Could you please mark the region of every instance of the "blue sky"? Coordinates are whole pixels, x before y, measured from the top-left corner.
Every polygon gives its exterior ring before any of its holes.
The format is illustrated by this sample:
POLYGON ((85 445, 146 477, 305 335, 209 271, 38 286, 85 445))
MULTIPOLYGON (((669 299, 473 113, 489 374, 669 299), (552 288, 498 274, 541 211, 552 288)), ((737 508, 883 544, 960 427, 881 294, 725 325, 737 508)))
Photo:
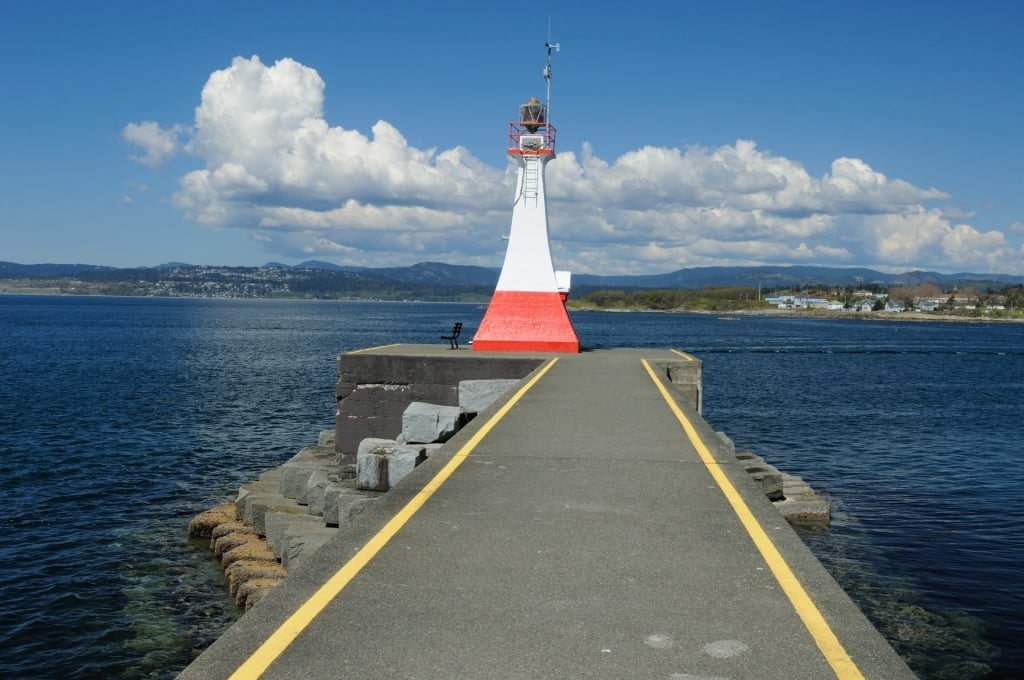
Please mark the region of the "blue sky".
POLYGON ((508 125, 527 96, 543 97, 548 17, 561 50, 554 55, 551 119, 558 129, 558 157, 547 168, 550 232, 556 267, 580 273, 659 273, 693 266, 783 264, 872 267, 888 271, 1024 273, 1024 111, 1024 2, 669 2, 597 3, 385 2, 69 2, 6 0, 0 23, 0 130, 0 261, 150 266, 165 262, 247 265, 315 259, 350 265, 391 266, 427 261, 500 266, 511 213, 514 169, 505 153, 508 125))

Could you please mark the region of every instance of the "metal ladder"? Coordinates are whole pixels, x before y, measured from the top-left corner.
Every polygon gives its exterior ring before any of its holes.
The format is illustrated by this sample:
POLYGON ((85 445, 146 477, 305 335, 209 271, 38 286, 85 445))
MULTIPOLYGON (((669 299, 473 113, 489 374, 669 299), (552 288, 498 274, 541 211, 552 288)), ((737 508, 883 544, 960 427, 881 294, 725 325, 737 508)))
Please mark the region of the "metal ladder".
POLYGON ((540 165, 539 158, 535 157, 524 157, 525 162, 523 186, 523 194, 525 198, 531 198, 535 200, 538 198, 539 185, 540 165))

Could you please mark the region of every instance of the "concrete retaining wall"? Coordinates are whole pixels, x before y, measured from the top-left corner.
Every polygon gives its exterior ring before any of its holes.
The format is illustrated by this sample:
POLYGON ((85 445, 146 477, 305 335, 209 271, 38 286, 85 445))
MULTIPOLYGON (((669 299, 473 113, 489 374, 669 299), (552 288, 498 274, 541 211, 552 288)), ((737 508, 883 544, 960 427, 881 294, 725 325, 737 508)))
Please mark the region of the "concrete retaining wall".
POLYGON ((693 359, 674 362, 656 362, 657 365, 665 371, 670 382, 682 396, 684 401, 693 406, 698 414, 702 414, 702 383, 703 361, 693 359))
POLYGON ((407 356, 392 354, 340 354, 337 359, 338 375, 336 398, 335 449, 339 463, 354 463, 360 441, 366 438, 394 438, 402 432, 402 415, 412 401, 459 407, 458 383, 464 380, 522 379, 544 361, 545 357, 481 357, 463 353, 454 353, 450 356, 407 356))

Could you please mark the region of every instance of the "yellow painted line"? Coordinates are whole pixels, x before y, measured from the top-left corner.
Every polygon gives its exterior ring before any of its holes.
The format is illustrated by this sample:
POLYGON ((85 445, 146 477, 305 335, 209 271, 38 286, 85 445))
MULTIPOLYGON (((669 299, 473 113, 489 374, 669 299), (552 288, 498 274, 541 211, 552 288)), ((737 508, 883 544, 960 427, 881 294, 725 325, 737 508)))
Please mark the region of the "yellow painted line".
POLYGON ((450 461, 375 535, 344 565, 307 600, 230 676, 230 680, 254 680, 262 675, 267 669, 314 619, 383 548, 457 469, 494 427, 511 409, 550 369, 559 360, 553 357, 540 371, 513 395, 454 455, 450 461))
POLYGON ((345 354, 355 354, 393 347, 399 346, 404 343, 393 343, 391 344, 383 345, 365 348, 360 349, 351 351, 345 354))
POLYGON ((696 361, 696 359, 691 355, 681 351, 674 349, 670 349, 670 351, 682 357, 688 361, 696 361))
POLYGON ((705 466, 725 496, 810 634, 839 680, 864 680, 864 676, 846 651, 817 607, 739 493, 717 463, 692 424, 658 378, 646 360, 641 361, 664 399, 682 426, 705 466))

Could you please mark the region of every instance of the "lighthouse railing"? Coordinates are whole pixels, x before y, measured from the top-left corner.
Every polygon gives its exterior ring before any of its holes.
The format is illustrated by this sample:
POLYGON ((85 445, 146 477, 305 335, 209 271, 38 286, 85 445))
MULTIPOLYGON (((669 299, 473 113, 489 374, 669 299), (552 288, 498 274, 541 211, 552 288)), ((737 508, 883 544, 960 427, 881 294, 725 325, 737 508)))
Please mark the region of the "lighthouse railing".
POLYGON ((553 154, 555 150, 556 134, 556 127, 547 123, 539 125, 535 123, 510 122, 508 153, 525 154, 553 154), (534 128, 532 132, 527 126, 534 128))

